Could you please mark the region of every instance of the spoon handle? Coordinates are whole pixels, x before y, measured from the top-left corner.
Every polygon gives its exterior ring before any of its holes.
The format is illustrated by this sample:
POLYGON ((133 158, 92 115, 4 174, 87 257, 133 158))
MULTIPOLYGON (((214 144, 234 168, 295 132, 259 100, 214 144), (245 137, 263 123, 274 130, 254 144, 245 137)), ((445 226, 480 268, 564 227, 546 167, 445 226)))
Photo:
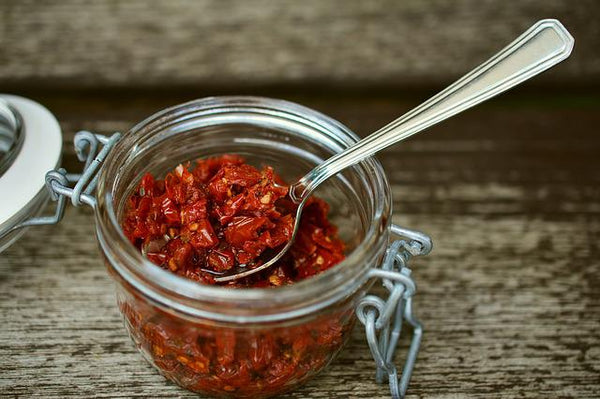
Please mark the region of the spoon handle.
POLYGON ((535 24, 500 52, 424 103, 343 151, 335 155, 316 167, 297 182, 290 191, 292 198, 299 202, 311 194, 318 185, 347 167, 355 164, 391 145, 503 92, 559 63, 570 55, 575 40, 558 20, 544 19, 535 24))

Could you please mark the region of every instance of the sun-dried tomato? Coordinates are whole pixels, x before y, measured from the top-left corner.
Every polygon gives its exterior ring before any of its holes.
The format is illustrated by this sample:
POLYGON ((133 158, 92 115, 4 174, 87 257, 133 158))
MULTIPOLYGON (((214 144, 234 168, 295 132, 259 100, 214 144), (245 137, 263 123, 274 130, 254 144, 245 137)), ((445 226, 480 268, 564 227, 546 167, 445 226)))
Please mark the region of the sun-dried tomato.
POLYGON ((233 328, 223 327, 210 323, 200 324, 177 318, 170 314, 132 299, 119 303, 129 330, 134 340, 166 377, 193 391, 220 397, 264 398, 290 390, 313 376, 327 365, 348 339, 354 323, 353 309, 347 307, 299 324, 273 327, 233 328))
MULTIPOLYGON (((296 207, 287 197, 287 188, 270 166, 259 170, 245 162, 236 154, 197 160, 193 169, 189 163, 179 165, 163 179, 156 180, 150 173, 143 176, 138 188, 129 198, 127 211, 122 224, 126 236, 154 263, 177 274, 205 283, 214 284, 214 274, 223 273, 237 266, 252 268, 259 266, 264 261, 261 256, 267 250, 277 251, 292 237, 296 207)), ((286 285, 321 272, 340 262, 344 258, 342 242, 337 238, 337 229, 327 220, 328 204, 317 198, 311 198, 305 206, 296 240, 290 252, 276 266, 264 272, 227 285, 243 287, 262 287, 286 285)))
MULTIPOLYGON (((207 284, 216 284, 213 276, 239 266, 252 268, 260 265, 264 251, 276 251, 288 242, 292 235, 297 206, 287 198, 287 187, 269 166, 258 170, 236 155, 225 155, 196 161, 194 168, 189 163, 179 165, 162 180, 146 174, 130 197, 122 225, 125 235, 152 262, 181 276, 207 284)), ((235 329, 189 323, 157 308, 133 300, 120 303, 127 325, 134 339, 165 375, 188 389, 219 396, 262 397, 285 391, 310 377, 326 365, 348 337, 354 321, 351 308, 304 323, 271 329, 235 329)), ((337 235, 337 229, 327 218, 329 207, 325 201, 311 197, 304 206, 296 238, 290 251, 274 266, 244 279, 228 283, 228 287, 249 287, 264 288, 291 284, 327 270, 344 259, 344 245, 337 235)))

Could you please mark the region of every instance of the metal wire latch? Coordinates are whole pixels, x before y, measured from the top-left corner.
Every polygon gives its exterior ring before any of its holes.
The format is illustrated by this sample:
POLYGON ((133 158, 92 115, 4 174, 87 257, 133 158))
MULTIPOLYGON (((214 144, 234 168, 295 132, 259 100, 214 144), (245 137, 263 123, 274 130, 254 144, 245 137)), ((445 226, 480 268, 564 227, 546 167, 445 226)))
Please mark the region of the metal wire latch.
POLYGON ((40 225, 50 225, 58 223, 63 217, 68 197, 73 205, 78 206, 85 204, 95 208, 96 200, 92 193, 96 187, 100 168, 104 160, 121 135, 118 131, 109 137, 85 131, 79 131, 74 138, 74 145, 78 159, 85 164, 81 174, 68 173, 64 168, 50 171, 46 174, 45 183, 51 199, 57 202, 55 214, 48 216, 34 217, 14 226, 8 233, 24 227, 40 225), (74 182, 75 186, 71 187, 74 182))
POLYGON ((416 289, 416 285, 410 276, 412 271, 406 266, 411 257, 428 254, 432 248, 431 239, 425 234, 393 225, 391 231, 402 239, 394 242, 388 247, 381 268, 371 269, 368 277, 382 279, 383 285, 390 293, 386 301, 378 296, 368 295, 361 299, 356 310, 357 317, 365 327, 366 338, 377 367, 376 376, 377 383, 383 383, 386 379, 389 383, 391 394, 394 399, 404 398, 412 373, 421 342, 423 327, 413 314, 412 299, 416 289), (412 339, 399 381, 397 369, 393 362, 393 358, 401 333, 404 320, 412 329, 412 339))

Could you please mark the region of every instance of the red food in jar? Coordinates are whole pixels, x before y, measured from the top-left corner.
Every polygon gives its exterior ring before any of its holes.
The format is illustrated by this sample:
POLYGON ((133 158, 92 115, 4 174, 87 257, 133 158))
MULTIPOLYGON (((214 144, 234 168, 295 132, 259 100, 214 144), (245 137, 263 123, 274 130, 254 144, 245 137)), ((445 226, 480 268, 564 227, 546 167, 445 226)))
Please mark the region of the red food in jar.
MULTIPOLYGON (((154 263, 179 275, 208 284, 215 284, 214 275, 224 273, 237 266, 252 268, 260 266, 264 261, 261 256, 266 250, 276 252, 289 241, 292 235, 297 205, 287 198, 287 188, 270 166, 259 170, 245 163, 242 157, 233 155, 197 160, 194 169, 188 164, 178 166, 163 179, 155 179, 150 173, 143 176, 138 188, 129 198, 128 207, 122 226, 126 236, 154 263)), ((319 273, 338 263, 344 258, 343 244, 337 236, 337 229, 327 220, 328 206, 322 199, 310 198, 305 205, 296 240, 288 254, 268 271, 226 284, 233 287, 262 287, 286 285, 319 273)))
MULTIPOLYGON (((194 167, 189 163, 178 166, 163 179, 156 179, 150 174, 144 175, 135 193, 130 196, 122 224, 126 236, 153 263, 178 275, 207 284, 216 284, 213 275, 226 272, 237 266, 252 268, 261 265, 265 251, 276 252, 291 239, 297 206, 287 198, 287 187, 269 166, 259 171, 235 154, 197 160, 194 167)), ((264 397, 285 391, 305 380, 324 367, 344 343, 354 322, 352 308, 348 307, 308 322, 266 330, 220 328, 211 323, 195 323, 184 321, 158 308, 133 298, 119 302, 132 338, 164 375, 190 390, 220 396, 243 397, 264 397)), ((223 284, 232 288, 252 287, 263 288, 292 284, 327 270, 344 259, 344 245, 337 235, 337 229, 327 218, 329 207, 325 201, 312 197, 305 204, 296 238, 290 250, 275 266, 243 279, 223 284)))

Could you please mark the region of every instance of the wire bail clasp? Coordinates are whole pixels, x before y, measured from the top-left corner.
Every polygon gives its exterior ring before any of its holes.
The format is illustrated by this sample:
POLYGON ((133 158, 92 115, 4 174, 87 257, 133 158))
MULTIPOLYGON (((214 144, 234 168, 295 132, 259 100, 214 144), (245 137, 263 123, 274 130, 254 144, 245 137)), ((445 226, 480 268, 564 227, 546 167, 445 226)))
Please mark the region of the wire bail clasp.
POLYGON ((375 295, 368 295, 361 299, 356 310, 357 317, 365 327, 365 333, 369 347, 376 364, 376 383, 382 383, 387 379, 393 399, 399 399, 404 398, 412 374, 422 338, 423 327, 413 314, 412 299, 417 287, 411 277, 411 272, 406 263, 414 256, 426 255, 432 250, 432 240, 423 233, 393 225, 391 230, 393 234, 403 238, 392 243, 387 250, 380 268, 374 268, 369 271, 369 278, 382 278, 383 286, 390 292, 386 301, 375 295), (404 320, 412 327, 412 339, 399 381, 398 371, 393 362, 393 358, 402 330, 404 320))
POLYGON ((88 131, 79 131, 74 137, 74 145, 78 159, 85 163, 81 174, 68 173, 63 167, 46 173, 46 187, 52 200, 57 202, 55 214, 48 216, 34 217, 14 226, 7 234, 18 229, 30 226, 49 225, 58 223, 64 215, 67 199, 70 198, 73 205, 78 206, 85 204, 95 208, 97 199, 92 195, 97 183, 100 169, 106 157, 115 144, 120 139, 121 134, 117 132, 108 137, 103 135, 95 134, 88 131), (71 187, 74 182, 75 186, 71 187))

